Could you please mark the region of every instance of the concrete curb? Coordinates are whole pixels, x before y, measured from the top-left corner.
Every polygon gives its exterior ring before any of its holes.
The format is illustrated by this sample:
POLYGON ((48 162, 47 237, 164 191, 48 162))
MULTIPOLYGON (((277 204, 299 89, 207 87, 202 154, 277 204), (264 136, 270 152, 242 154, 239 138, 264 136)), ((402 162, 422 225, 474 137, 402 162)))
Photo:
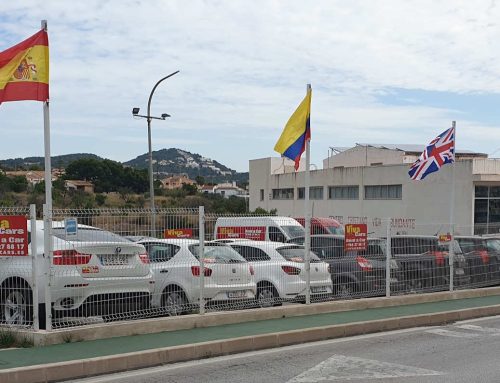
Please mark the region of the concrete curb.
POLYGON ((440 325, 457 321, 500 314, 500 305, 482 307, 410 316, 397 317, 371 321, 318 327, 214 341, 178 346, 154 349, 137 352, 94 358, 26 367, 0 370, 0 383, 43 383, 94 376, 179 362, 278 347, 302 343, 401 329, 423 326, 440 325))
POLYGON ((491 287, 478 289, 463 290, 451 292, 442 292, 386 297, 379 297, 339 301, 318 302, 310 305, 296 304, 277 307, 231 311, 212 312, 202 315, 196 314, 177 317, 165 317, 130 321, 88 325, 80 327, 56 330, 48 332, 43 330, 38 332, 18 330, 19 334, 31 340, 35 346, 41 346, 64 343, 69 339, 75 342, 125 336, 147 334, 224 325, 247 322, 324 313, 338 312, 424 303, 458 299, 482 297, 496 295, 500 295, 500 287, 491 287))

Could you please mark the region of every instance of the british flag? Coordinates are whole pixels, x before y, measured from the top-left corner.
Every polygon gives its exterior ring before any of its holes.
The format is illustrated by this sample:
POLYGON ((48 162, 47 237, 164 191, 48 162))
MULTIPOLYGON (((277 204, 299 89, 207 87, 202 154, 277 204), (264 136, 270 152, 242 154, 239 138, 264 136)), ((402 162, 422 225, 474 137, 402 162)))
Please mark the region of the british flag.
POLYGON ((433 140, 428 145, 415 163, 411 167, 408 173, 411 179, 416 180, 422 180, 429 174, 438 171, 444 164, 453 163, 455 160, 455 127, 451 127, 439 135, 433 140))

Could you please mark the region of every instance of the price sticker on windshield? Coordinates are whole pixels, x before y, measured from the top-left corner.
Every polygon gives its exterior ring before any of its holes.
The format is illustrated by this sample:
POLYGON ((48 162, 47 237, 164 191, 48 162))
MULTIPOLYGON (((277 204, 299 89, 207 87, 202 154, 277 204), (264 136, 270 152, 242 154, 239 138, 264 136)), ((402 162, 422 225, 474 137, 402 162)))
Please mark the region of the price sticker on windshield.
POLYGON ((23 216, 0 216, 0 256, 28 256, 28 240, 27 219, 23 216))

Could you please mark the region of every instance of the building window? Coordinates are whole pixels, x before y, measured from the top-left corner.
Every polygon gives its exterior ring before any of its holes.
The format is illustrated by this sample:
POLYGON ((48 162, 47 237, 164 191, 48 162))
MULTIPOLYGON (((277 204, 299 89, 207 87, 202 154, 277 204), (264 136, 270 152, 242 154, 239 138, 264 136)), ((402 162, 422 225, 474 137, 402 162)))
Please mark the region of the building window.
POLYGON ((359 186, 330 186, 328 189, 328 199, 336 199, 355 200, 359 200, 359 186))
POLYGON ((500 230, 500 186, 489 186, 477 185, 475 188, 474 215, 474 230, 475 234, 487 234, 498 233, 500 230))
POLYGON ((264 199, 264 189, 260 189, 260 201, 263 201, 264 199))
POLYGON ((274 200, 284 200, 293 199, 294 197, 294 189, 292 188, 284 188, 282 189, 272 189, 272 196, 274 200))
MULTIPOLYGON (((318 186, 316 187, 310 187, 309 190, 309 199, 312 200, 322 200, 323 198, 323 188, 322 186, 318 186)), ((303 187, 299 187, 301 188, 297 188, 298 195, 298 199, 305 199, 305 188, 303 187)))
POLYGON ((365 200, 389 200, 402 199, 402 185, 371 185, 369 186, 365 186, 365 200))

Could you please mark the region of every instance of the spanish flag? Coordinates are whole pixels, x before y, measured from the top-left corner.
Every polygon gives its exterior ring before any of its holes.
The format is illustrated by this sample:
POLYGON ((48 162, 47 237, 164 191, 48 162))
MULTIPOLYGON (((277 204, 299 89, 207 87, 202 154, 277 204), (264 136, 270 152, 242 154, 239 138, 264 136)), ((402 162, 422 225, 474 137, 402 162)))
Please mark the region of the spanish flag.
POLYGON ((26 100, 47 101, 49 98, 49 60, 48 37, 46 30, 42 30, 18 44, 0 53, 0 102, 26 100))
POLYGON ((298 107, 289 119, 281 135, 274 148, 274 150, 281 154, 283 156, 295 161, 295 170, 297 170, 299 166, 301 156, 305 149, 305 144, 311 138, 310 127, 310 114, 312 90, 308 88, 306 96, 298 107))

